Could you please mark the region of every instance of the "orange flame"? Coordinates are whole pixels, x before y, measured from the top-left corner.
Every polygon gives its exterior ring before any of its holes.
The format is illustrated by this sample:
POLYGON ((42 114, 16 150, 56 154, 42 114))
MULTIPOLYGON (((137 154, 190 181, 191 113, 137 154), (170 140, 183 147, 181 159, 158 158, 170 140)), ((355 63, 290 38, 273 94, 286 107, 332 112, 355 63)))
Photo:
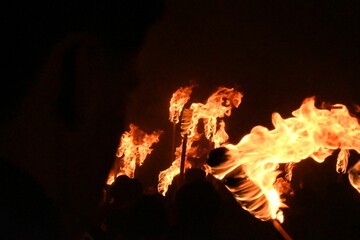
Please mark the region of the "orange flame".
POLYGON ((212 138, 212 140, 214 143, 214 148, 217 148, 221 146, 222 144, 227 142, 229 138, 229 137, 226 131, 225 130, 225 123, 222 119, 219 123, 219 127, 212 138))
POLYGON ((141 166, 146 158, 153 150, 151 147, 154 144, 159 142, 159 138, 163 131, 159 130, 155 131, 151 134, 147 134, 141 130, 136 126, 134 124, 130 124, 130 131, 122 134, 119 146, 116 155, 116 159, 113 167, 108 177, 107 184, 110 185, 113 183, 117 176, 122 175, 126 175, 131 178, 135 177, 134 176, 136 166, 141 166))
POLYGON ((190 98, 194 85, 190 85, 192 86, 184 87, 186 88, 181 87, 173 93, 172 97, 170 101, 169 113, 169 120, 174 123, 178 123, 183 108, 190 98))
POLYGON ((356 112, 360 112, 360 105, 355 105, 355 110, 356 112))
POLYGON ((188 128, 188 134, 190 138, 196 133, 195 128, 196 129, 200 119, 202 119, 204 123, 204 129, 206 138, 212 140, 211 138, 216 134, 217 126, 217 119, 220 118, 231 115, 231 111, 233 107, 237 108, 240 104, 243 96, 240 92, 237 91, 232 88, 220 87, 217 91, 210 96, 207 101, 206 104, 196 103, 191 104, 190 108, 193 112, 192 117, 190 121, 190 125, 188 128))
POLYGON ((348 175, 349 181, 352 186, 360 193, 360 161, 359 161, 349 170, 348 175))
MULTIPOLYGON (((350 149, 354 149, 360 154, 360 127, 357 119, 350 116, 348 110, 344 105, 336 104, 329 110, 315 108, 315 98, 309 98, 304 100, 300 108, 293 112, 293 117, 284 120, 277 112, 272 115, 273 131, 261 126, 254 127, 249 134, 242 138, 237 145, 228 144, 224 146, 228 149, 227 155, 228 161, 212 168, 212 173, 221 180, 230 175, 239 180, 238 186, 227 186, 242 207, 261 220, 276 219, 283 222, 283 215, 280 208, 285 206, 280 199, 278 190, 274 186, 277 182, 279 164, 287 164, 287 170, 291 177, 291 169, 295 163, 310 157, 321 163, 339 147, 340 151, 336 168, 338 172, 345 173, 350 149)), ((360 168, 360 162, 349 171, 349 179, 352 184, 359 192, 360 182, 359 178, 360 168)))
MULTIPOLYGON (((160 172, 158 179, 159 179, 158 188, 159 193, 163 194, 165 196, 166 193, 174 178, 177 174, 179 174, 180 169, 181 157, 181 153, 182 147, 180 146, 176 148, 175 159, 172 164, 169 168, 165 170, 160 172)), ((187 162, 185 162, 185 168, 189 168, 190 164, 187 162)), ((188 141, 187 146, 189 146, 189 142, 188 141)))
MULTIPOLYGON (((182 135, 188 134, 186 152, 188 157, 198 158, 199 152, 197 147, 192 144, 199 141, 200 135, 197 130, 198 124, 200 120, 203 120, 205 137, 211 142, 215 143, 215 146, 220 146, 220 144, 225 143, 228 139, 228 135, 226 134, 224 121, 218 122, 218 118, 222 118, 226 116, 230 116, 232 108, 240 105, 243 95, 232 88, 220 87, 217 91, 210 96, 205 104, 197 103, 192 103, 189 110, 184 108, 182 120, 182 135)), ((180 171, 181 153, 182 148, 181 147, 176 148, 175 159, 171 167, 159 173, 159 181, 158 188, 159 192, 165 195, 173 179, 180 171)), ((191 164, 187 161, 185 161, 185 168, 190 168, 191 164)), ((177 104, 172 102, 169 104, 177 104)))

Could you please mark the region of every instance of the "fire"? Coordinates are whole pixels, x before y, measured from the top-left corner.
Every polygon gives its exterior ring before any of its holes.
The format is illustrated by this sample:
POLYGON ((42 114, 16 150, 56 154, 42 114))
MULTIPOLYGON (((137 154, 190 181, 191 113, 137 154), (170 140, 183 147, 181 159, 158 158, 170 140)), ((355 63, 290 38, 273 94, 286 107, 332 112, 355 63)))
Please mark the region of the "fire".
MULTIPOLYGON (((182 147, 180 146, 176 148, 175 159, 172 164, 169 168, 165 170, 160 172, 158 179, 159 179, 158 187, 158 191, 165 196, 166 193, 173 180, 173 179, 180 171, 181 157, 181 153, 182 147)), ((185 168, 189 168, 190 164, 187 162, 185 162, 185 168)))
POLYGON ((225 129, 225 123, 222 119, 219 123, 219 127, 212 138, 212 140, 214 143, 214 148, 217 148, 221 146, 222 144, 227 142, 229 138, 229 137, 225 129))
MULTIPOLYGON (((224 121, 217 122, 219 118, 223 118, 231 115, 231 111, 233 107, 237 108, 240 104, 242 99, 242 94, 232 88, 220 87, 217 91, 210 96, 205 104, 199 103, 192 103, 189 109, 184 109, 182 112, 182 121, 181 125, 183 138, 182 145, 186 143, 186 147, 180 147, 176 148, 175 159, 173 162, 171 167, 159 173, 159 181, 158 188, 159 192, 165 195, 175 175, 179 174, 180 170, 182 149, 186 149, 184 168, 190 168, 191 166, 190 162, 186 160, 188 156, 194 159, 201 157, 201 151, 193 144, 200 140, 201 135, 198 131, 198 125, 200 120, 202 120, 204 125, 204 134, 206 138, 216 146, 219 146, 228 140, 228 135, 226 134, 224 121), (186 134, 186 142, 184 137, 186 134)), ((169 104, 179 105, 176 101, 169 104)), ((170 120, 173 119, 171 110, 170 112, 170 120)), ((175 108, 170 106, 170 109, 177 109, 175 108)), ((181 104, 184 102, 181 99, 181 104)))
POLYGON ((116 159, 108 177, 107 184, 110 185, 113 183, 117 176, 122 175, 126 175, 131 178, 133 178, 135 172, 136 166, 141 166, 146 158, 153 150, 152 145, 159 142, 160 135, 163 134, 161 130, 154 131, 150 134, 147 134, 143 131, 133 124, 129 124, 130 131, 123 133, 121 137, 119 146, 116 155, 116 159))
POLYGON ((196 129, 200 119, 202 119, 204 123, 204 132, 207 139, 214 140, 212 139, 216 133, 218 124, 217 121, 218 118, 222 118, 226 116, 230 116, 232 108, 235 107, 237 108, 240 104, 243 96, 240 92, 237 91, 232 88, 220 87, 217 91, 210 96, 207 101, 206 104, 196 103, 191 104, 190 108, 193 112, 188 129, 188 133, 189 137, 193 136, 197 133, 196 129))
POLYGON ((354 188, 360 193, 360 161, 358 161, 349 171, 348 173, 349 181, 354 188))
MULTIPOLYGON (((229 144, 224 145, 227 150, 226 155, 228 160, 211 168, 212 173, 220 180, 230 176, 238 180, 238 184, 227 186, 242 207, 261 220, 276 219, 283 222, 283 215, 280 208, 285 207, 280 198, 279 187, 278 177, 279 173, 279 164, 286 164, 287 174, 287 179, 291 181, 291 170, 293 165, 309 157, 320 163, 333 153, 336 149, 340 149, 336 170, 340 173, 346 173, 349 150, 353 149, 360 154, 360 127, 357 118, 350 116, 348 109, 344 105, 336 104, 329 109, 319 109, 315 107, 315 98, 307 98, 300 107, 292 113, 293 117, 284 119, 277 113, 273 113, 272 120, 275 129, 270 130, 262 126, 256 126, 235 145, 229 144)), ((360 192, 360 161, 349 172, 350 184, 360 192)))
POLYGON ((184 106, 188 101, 192 92, 194 85, 193 85, 185 87, 181 87, 173 93, 172 97, 170 101, 169 114, 169 120, 172 122, 177 124, 179 121, 182 110, 184 106))

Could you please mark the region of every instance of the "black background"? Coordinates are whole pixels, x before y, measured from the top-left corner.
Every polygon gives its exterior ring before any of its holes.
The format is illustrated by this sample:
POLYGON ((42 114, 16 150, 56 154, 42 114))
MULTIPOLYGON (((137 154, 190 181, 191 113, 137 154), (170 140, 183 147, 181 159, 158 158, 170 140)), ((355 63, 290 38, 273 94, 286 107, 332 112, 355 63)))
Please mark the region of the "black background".
MULTIPOLYGON (((343 103, 354 113, 354 104, 359 104, 360 48, 360 10, 358 1, 288 1, 187 0, 183 1, 168 1, 164 18, 150 29, 140 56, 139 69, 140 86, 129 100, 128 122, 134 123, 148 133, 160 128, 165 131, 142 167, 137 168, 136 176, 147 185, 156 187, 158 173, 171 165, 171 147, 172 125, 168 119, 169 102, 172 94, 176 89, 189 85, 189 81, 196 81, 198 85, 193 92, 190 101, 205 103, 207 98, 220 86, 235 87, 244 94, 243 101, 226 121, 226 127, 231 143, 236 143, 256 125, 262 125, 272 130, 271 117, 272 112, 279 112, 283 118, 290 117, 293 110, 297 109, 305 98, 315 96, 317 107, 323 102, 330 103, 343 103)), ((336 156, 327 158, 324 164, 319 164, 310 159, 304 161, 294 169, 294 179, 295 197, 290 199, 291 208, 285 212, 285 226, 296 239, 355 239, 358 233, 360 195, 348 184, 347 175, 338 175, 335 170, 336 156)), ((349 165, 353 165, 359 158, 357 152, 352 152, 349 165)), ((178 134, 177 145, 180 141, 180 134, 178 134)))
MULTIPOLYGON (((162 129, 166 131, 162 138, 164 143, 160 142, 156 148, 161 148, 170 142, 163 140, 171 137, 172 125, 168 119, 168 109, 172 94, 180 87, 188 86, 191 80, 197 82, 198 87, 194 88, 189 103, 196 102, 205 103, 208 98, 219 86, 234 87, 245 95, 238 109, 234 109, 231 116, 225 119, 226 127, 231 143, 236 143, 256 125, 261 125, 272 129, 271 116, 272 112, 279 112, 283 118, 291 117, 291 112, 299 108, 305 98, 315 96, 318 108, 323 101, 330 104, 339 103, 344 104, 355 114, 355 105, 360 103, 359 95, 360 57, 359 3, 352 1, 221 1, 212 0, 206 1, 194 1, 168 1, 164 18, 150 29, 140 56, 139 71, 140 85, 129 100, 128 122, 134 123, 148 133, 156 129, 162 129)), ((167 159, 149 160, 147 165, 155 165, 165 169, 170 163, 167 159)), ((163 158, 168 158, 164 151, 155 151, 154 154, 161 154, 163 158)))

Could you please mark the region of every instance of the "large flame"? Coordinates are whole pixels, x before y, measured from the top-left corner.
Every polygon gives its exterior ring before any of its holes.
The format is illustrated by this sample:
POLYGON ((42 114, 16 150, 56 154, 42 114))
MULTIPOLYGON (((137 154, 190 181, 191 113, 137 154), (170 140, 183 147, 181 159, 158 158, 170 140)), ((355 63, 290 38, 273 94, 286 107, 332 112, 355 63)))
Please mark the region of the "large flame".
MULTIPOLYGON (((238 107, 241 102, 243 95, 232 88, 220 87, 217 91, 210 96, 205 104, 199 103, 192 103, 189 109, 185 109, 182 113, 182 137, 187 133, 186 150, 187 157, 198 158, 200 154, 197 147, 192 144, 199 141, 201 135, 197 130, 200 119, 203 121, 205 137, 216 146, 219 146, 229 140, 225 130, 225 124, 223 120, 217 121, 220 119, 231 115, 231 111, 233 107, 238 107)), ((180 172, 181 154, 182 149, 180 145, 176 150, 175 159, 170 168, 160 172, 158 188, 159 192, 165 195, 174 177, 180 172)), ((185 168, 190 168, 191 164, 187 161, 185 161, 185 168)), ((179 105, 175 102, 170 102, 170 104, 179 105)), ((170 119, 172 119, 171 114, 170 112, 170 119)))
POLYGON ((133 124, 129 124, 130 131, 123 133, 121 137, 119 146, 116 155, 116 159, 108 177, 107 184, 110 185, 113 183, 117 176, 122 175, 126 175, 131 178, 133 178, 135 172, 136 166, 141 166, 146 158, 153 150, 152 145, 159 142, 160 135, 163 134, 161 130, 154 131, 150 134, 147 134, 143 131, 133 124))
MULTIPOLYGON (((228 144, 224 146, 228 149, 227 154, 228 160, 218 166, 211 168, 212 173, 220 180, 230 176, 237 180, 237 184, 227 186, 241 205, 245 209, 261 220, 278 219, 281 223, 283 219, 281 208, 283 204, 280 199, 278 190, 273 186, 278 183, 277 178, 279 174, 278 168, 280 164, 287 164, 288 179, 291 179, 291 169, 293 165, 309 157, 320 163, 322 162, 337 149, 340 149, 336 170, 341 173, 346 173, 347 163, 350 148, 360 153, 360 127, 357 118, 350 116, 346 106, 339 104, 333 105, 330 110, 315 108, 315 98, 309 98, 304 100, 300 108, 293 112, 293 117, 284 119, 277 113, 273 113, 272 120, 275 129, 270 130, 262 126, 255 126, 249 134, 242 138, 237 145, 228 144)), ((349 178, 352 185, 360 192, 360 162, 349 171, 349 178)))

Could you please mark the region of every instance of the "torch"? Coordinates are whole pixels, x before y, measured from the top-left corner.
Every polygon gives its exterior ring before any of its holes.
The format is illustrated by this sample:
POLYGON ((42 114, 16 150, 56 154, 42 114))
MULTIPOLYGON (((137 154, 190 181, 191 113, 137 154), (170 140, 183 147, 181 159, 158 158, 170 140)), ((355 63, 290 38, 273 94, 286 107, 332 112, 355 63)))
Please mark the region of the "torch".
POLYGON ((135 172, 136 167, 142 165, 144 161, 150 153, 154 150, 150 147, 159 142, 160 135, 164 132, 162 130, 158 130, 154 131, 150 134, 148 134, 143 131, 137 126, 135 124, 131 123, 129 127, 131 131, 124 132, 121 137, 118 149, 117 148, 116 158, 114 162, 107 181, 107 185, 111 185, 119 175, 126 175, 130 178, 134 178, 135 172))
POLYGON ((181 157, 180 166, 180 176, 182 180, 185 170, 185 166, 186 154, 187 146, 188 130, 191 123, 192 116, 193 114, 193 110, 185 108, 182 113, 181 130, 182 130, 181 135, 183 136, 182 147, 181 157))
MULTIPOLYGON (((256 184, 248 177, 244 168, 240 167, 236 167, 231 171, 221 178, 222 181, 227 188, 233 195, 242 208, 246 210, 259 219, 266 221, 270 220, 275 228, 284 239, 285 240, 289 240, 293 239, 290 236, 281 225, 279 221, 271 218, 271 210, 267 198, 263 193, 261 188, 256 184)), ((222 168, 224 163, 229 161, 229 150, 225 147, 220 147, 211 151, 208 158, 207 163, 211 168, 211 169, 216 177, 216 168, 222 168)))
MULTIPOLYGON (((305 99, 299 109, 292 112, 293 117, 283 119, 279 113, 273 113, 272 118, 274 129, 270 130, 262 126, 256 126, 236 144, 228 144, 220 157, 209 157, 208 165, 211 166, 211 171, 215 177, 221 180, 225 180, 225 185, 244 209, 248 211, 257 218, 266 221, 272 219, 276 219, 280 221, 272 220, 275 227, 285 239, 291 239, 278 222, 283 222, 283 216, 280 208, 285 207, 280 198, 280 189, 276 189, 276 183, 280 172, 278 168, 280 164, 286 164, 287 180, 291 181, 291 170, 295 164, 307 158, 311 158, 321 163, 337 149, 340 149, 335 170, 339 173, 346 173, 348 163, 349 151, 352 149, 360 153, 360 126, 357 118, 350 115, 345 105, 336 104, 330 109, 319 109, 315 107, 315 97, 305 99), (228 179, 236 179, 235 185, 230 185, 228 179)), ((354 189, 359 189, 358 171, 356 167, 349 170, 349 180, 354 189)))
POLYGON ((180 115, 181 114, 185 104, 187 103, 190 98, 191 92, 192 94, 192 89, 195 85, 193 83, 192 85, 185 87, 181 87, 174 92, 170 101, 169 112, 169 121, 173 123, 172 138, 171 157, 172 163, 174 160, 175 144, 176 130, 176 126, 179 121, 180 115))

